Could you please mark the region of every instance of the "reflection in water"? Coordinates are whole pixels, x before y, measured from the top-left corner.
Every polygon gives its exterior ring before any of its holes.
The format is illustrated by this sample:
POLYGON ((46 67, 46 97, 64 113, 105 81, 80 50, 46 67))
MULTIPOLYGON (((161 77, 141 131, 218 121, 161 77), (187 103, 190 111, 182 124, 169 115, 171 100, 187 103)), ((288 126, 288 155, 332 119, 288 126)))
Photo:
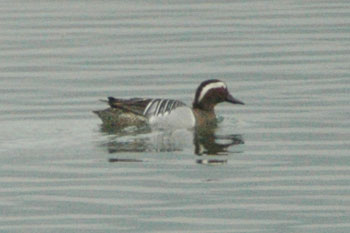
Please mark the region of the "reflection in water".
MULTIPOLYGON (((164 131, 153 131, 149 128, 129 128, 121 131, 101 126, 101 131, 110 135, 108 142, 107 142, 102 145, 108 148, 109 153, 113 154, 127 152, 169 152, 182 151, 186 148, 190 147, 194 145, 194 153, 201 157, 195 161, 199 164, 222 164, 227 162, 228 149, 235 145, 245 144, 241 135, 237 134, 225 135, 216 135, 216 128, 188 130, 164 131)), ((142 160, 119 158, 112 157, 108 162, 142 162, 142 160)))
POLYGON ((142 160, 134 159, 123 159, 115 158, 111 158, 107 161, 112 162, 143 162, 142 160))
POLYGON ((195 154, 200 155, 219 155, 226 154, 227 150, 230 146, 242 144, 244 144, 244 142, 242 136, 238 134, 226 135, 215 135, 215 130, 205 131, 196 130, 194 133, 194 140, 193 140, 195 147, 195 154))
POLYGON ((195 148, 195 154, 202 157, 196 161, 199 164, 220 164, 227 163, 227 159, 223 159, 223 158, 218 156, 227 155, 227 151, 229 147, 236 145, 244 144, 244 140, 240 134, 224 135, 216 135, 215 132, 216 128, 209 128, 211 129, 199 130, 200 129, 195 130, 194 135, 193 141, 195 148), (203 155, 212 156, 210 157, 205 157, 203 155))

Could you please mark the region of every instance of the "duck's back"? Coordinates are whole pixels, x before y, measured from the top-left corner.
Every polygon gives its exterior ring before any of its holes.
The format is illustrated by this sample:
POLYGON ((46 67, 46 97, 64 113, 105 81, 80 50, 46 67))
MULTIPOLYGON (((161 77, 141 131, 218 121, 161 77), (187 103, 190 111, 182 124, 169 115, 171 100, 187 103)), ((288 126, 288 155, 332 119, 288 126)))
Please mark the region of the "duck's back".
POLYGON ((181 106, 186 106, 183 102, 176 100, 168 99, 164 99, 154 98, 156 99, 149 98, 145 99, 141 98, 123 99, 119 99, 112 97, 108 97, 108 101, 109 105, 113 108, 117 108, 123 110, 127 112, 131 112, 135 114, 149 118, 153 116, 160 116, 170 114, 170 112, 177 108, 181 106))
POLYGON ((195 126, 194 116, 192 110, 181 101, 169 99, 136 98, 128 99, 119 99, 112 97, 108 97, 108 103, 110 108, 100 111, 94 111, 102 120, 104 124, 115 126, 124 127, 134 125, 138 126, 146 124, 163 128, 171 127, 182 128, 189 128, 195 126))

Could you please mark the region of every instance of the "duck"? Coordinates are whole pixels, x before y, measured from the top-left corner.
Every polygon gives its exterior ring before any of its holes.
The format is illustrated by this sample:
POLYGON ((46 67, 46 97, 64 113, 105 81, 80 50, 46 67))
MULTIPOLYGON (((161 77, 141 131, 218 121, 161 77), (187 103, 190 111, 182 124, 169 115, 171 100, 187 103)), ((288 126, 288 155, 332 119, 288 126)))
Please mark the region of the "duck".
POLYGON ((214 109, 217 104, 225 102, 233 104, 237 104, 244 105, 244 103, 231 95, 225 82, 217 79, 210 79, 200 83, 196 90, 191 108, 181 101, 172 99, 150 98, 133 98, 129 99, 109 97, 103 101, 109 105, 108 109, 93 111, 102 121, 102 125, 106 127, 111 127, 121 129, 131 126, 140 127, 147 126, 161 128, 193 128, 197 127, 201 128, 212 125, 216 125, 217 121, 216 115, 214 109))

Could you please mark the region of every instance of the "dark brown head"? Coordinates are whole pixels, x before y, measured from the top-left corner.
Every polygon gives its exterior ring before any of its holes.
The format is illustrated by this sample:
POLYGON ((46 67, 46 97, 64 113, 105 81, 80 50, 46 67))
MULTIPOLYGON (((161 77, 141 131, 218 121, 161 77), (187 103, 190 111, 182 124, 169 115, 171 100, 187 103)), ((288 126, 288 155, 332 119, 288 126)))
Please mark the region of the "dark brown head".
POLYGON ((228 102, 234 104, 243 104, 241 105, 245 104, 239 100, 234 98, 229 92, 227 89, 227 85, 223 82, 219 80, 213 79, 211 80, 207 80, 201 83, 199 87, 197 88, 193 105, 194 110, 196 108, 207 111, 213 111, 216 104, 223 102, 228 102))

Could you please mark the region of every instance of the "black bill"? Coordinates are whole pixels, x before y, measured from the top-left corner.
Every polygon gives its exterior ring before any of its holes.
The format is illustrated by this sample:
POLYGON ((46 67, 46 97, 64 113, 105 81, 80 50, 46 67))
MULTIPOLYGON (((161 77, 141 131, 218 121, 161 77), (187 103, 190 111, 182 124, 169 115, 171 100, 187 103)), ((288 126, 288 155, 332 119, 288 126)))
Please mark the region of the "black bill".
POLYGON ((243 105, 245 104, 241 101, 235 98, 230 94, 228 94, 226 98, 226 102, 229 102, 235 104, 239 104, 243 105))

